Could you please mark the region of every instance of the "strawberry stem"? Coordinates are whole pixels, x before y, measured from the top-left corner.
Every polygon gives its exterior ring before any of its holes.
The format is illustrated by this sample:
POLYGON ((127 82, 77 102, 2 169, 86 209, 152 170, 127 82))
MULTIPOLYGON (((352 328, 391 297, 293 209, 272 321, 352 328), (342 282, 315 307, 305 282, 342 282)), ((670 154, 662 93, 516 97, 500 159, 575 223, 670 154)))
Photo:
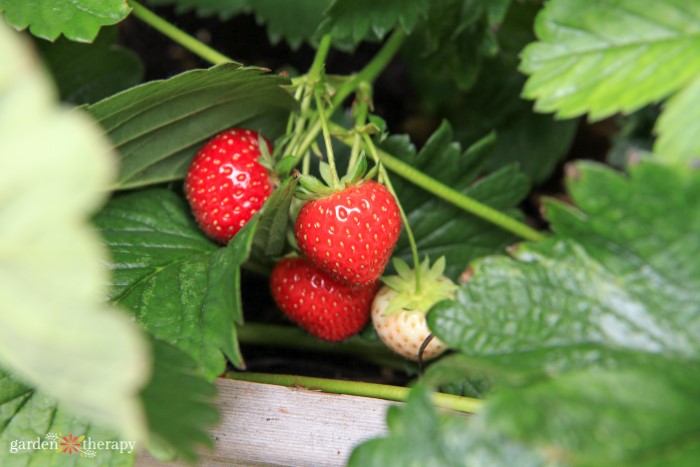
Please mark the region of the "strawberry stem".
MULTIPOLYGON (((235 380, 277 385, 296 388, 301 387, 311 390, 321 391, 329 393, 369 397, 400 402, 406 402, 411 388, 372 383, 321 378, 288 375, 236 372, 228 372, 225 377, 235 380)), ((472 398, 436 392, 433 396, 433 403, 438 407, 469 413, 477 413, 484 403, 480 400, 472 398)))
POLYGON ((415 293, 419 295, 421 291, 420 268, 420 259, 414 235, 407 216, 395 191, 385 168, 380 162, 378 151, 371 138, 367 133, 363 133, 362 137, 365 143, 367 149, 374 160, 379 166, 379 172, 385 185, 395 199, 400 213, 401 218, 405 228, 412 254, 414 266, 415 288, 415 293))
POLYGON ((340 181, 337 172, 330 133, 328 123, 328 118, 326 114, 320 92, 315 93, 317 107, 317 111, 319 115, 319 119, 322 126, 324 142, 326 147, 326 151, 332 179, 332 189, 337 190, 340 186, 340 181))
POLYGON ((134 0, 128 0, 128 4, 132 9, 133 14, 142 21, 147 24, 201 58, 202 59, 214 65, 226 63, 233 63, 242 66, 241 64, 213 49, 154 13, 134 0))
MULTIPOLYGON (((493 208, 463 194, 436 180, 377 147, 376 151, 379 159, 386 168, 417 186, 467 212, 496 225, 527 240, 538 241, 546 239, 546 235, 507 215, 493 208)), ((342 126, 335 124, 331 124, 338 140, 348 146, 352 146, 352 138, 342 126)))
MULTIPOLYGON (((380 50, 368 64, 359 72, 337 89, 332 101, 332 103, 329 113, 331 115, 340 107, 345 99, 359 86, 364 82, 373 82, 377 77, 386 67, 400 48, 406 36, 402 29, 397 28, 392 34, 380 50)), ((301 159, 301 155, 312 145, 318 135, 322 130, 322 122, 316 121, 308 130, 304 139, 299 146, 299 151, 295 154, 297 158, 297 163, 301 159)))

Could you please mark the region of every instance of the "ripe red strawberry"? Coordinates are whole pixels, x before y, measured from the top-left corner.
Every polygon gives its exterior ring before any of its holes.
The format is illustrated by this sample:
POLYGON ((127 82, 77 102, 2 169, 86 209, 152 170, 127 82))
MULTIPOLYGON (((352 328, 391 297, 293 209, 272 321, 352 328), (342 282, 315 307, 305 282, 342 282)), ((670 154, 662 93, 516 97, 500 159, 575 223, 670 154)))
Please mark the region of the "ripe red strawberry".
MULTIPOLYGON (((263 205, 273 190, 268 171, 257 161, 261 154, 258 134, 250 130, 234 128, 223 132, 210 139, 199 151, 192 161, 185 180, 185 192, 196 220, 205 234, 219 243, 226 244, 250 219, 263 205)), ((271 150, 270 144, 266 142, 271 150)))
POLYGON ((307 202, 300 210, 295 227, 295 236, 300 249, 308 257, 311 262, 337 280, 350 284, 365 285, 375 282, 382 274, 390 258, 401 231, 401 220, 398 206, 393 196, 384 186, 370 180, 358 185, 353 185, 329 196, 307 202))
POLYGON ((303 258, 286 258, 278 262, 272 272, 270 282, 273 297, 278 306, 291 320, 310 333, 324 340, 333 342, 343 340, 361 331, 369 321, 371 305, 378 283, 363 287, 351 286, 337 282, 303 258))

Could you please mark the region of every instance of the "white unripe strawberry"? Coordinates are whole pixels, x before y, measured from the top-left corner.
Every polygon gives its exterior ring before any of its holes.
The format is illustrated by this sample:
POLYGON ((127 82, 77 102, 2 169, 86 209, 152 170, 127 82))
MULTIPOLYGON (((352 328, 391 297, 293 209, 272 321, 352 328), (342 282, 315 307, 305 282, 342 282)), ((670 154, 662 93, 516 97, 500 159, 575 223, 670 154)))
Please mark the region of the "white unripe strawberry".
MULTIPOLYGON (((372 305, 372 321, 377 334, 388 348, 408 359, 418 360, 421 346, 430 334, 424 315, 438 302, 453 297, 457 287, 452 281, 444 276, 445 260, 442 256, 431 268, 427 259, 420 265, 420 291, 416 292, 415 272, 403 261, 397 258, 393 261, 398 275, 381 278, 385 284, 376 295, 372 305)), ((438 339, 433 338, 423 351, 422 360, 434 359, 448 348, 438 339)))

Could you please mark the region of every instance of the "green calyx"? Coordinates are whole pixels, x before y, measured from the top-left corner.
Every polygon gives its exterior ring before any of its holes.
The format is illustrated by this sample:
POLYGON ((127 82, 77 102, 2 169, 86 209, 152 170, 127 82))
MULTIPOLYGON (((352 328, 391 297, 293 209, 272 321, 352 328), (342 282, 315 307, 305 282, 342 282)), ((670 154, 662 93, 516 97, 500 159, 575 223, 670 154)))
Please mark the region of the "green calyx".
POLYGON ((365 155, 363 152, 354 165, 348 169, 348 173, 340 179, 340 184, 334 190, 331 171, 329 164, 325 162, 319 163, 319 169, 322 180, 311 175, 305 174, 299 174, 299 184, 295 193, 296 197, 305 200, 322 198, 344 189, 352 185, 357 185, 362 183, 375 177, 379 169, 378 165, 373 166, 368 172, 368 163, 365 155))
POLYGON ((393 258, 393 263, 398 275, 382 277, 382 281, 397 294, 389 302, 383 314, 388 315, 397 313, 403 310, 419 312, 425 314, 438 302, 447 299, 453 298, 458 288, 451 280, 443 275, 446 263, 445 258, 441 256, 431 268, 427 257, 421 264, 419 270, 421 282, 421 290, 416 292, 415 271, 408 266, 406 262, 398 258, 393 258))

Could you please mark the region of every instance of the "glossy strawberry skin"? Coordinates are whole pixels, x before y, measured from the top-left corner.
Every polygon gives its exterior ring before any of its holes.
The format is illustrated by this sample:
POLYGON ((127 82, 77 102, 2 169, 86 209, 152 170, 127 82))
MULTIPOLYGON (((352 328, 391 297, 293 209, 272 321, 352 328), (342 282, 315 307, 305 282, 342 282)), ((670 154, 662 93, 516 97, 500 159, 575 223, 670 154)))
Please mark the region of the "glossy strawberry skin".
POLYGON ((221 244, 226 244, 252 217, 263 205, 273 190, 268 171, 257 161, 260 154, 258 134, 250 130, 234 128, 223 132, 210 139, 199 151, 192 161, 185 180, 185 193, 199 226, 206 235, 221 244))
POLYGON ((390 258, 401 231, 401 220, 398 206, 392 194, 383 186, 373 181, 368 181, 358 185, 352 186, 329 196, 307 202, 300 210, 295 227, 295 236, 300 249, 311 262, 337 280, 349 284, 364 285, 375 282, 382 274, 390 258))
POLYGON ((331 342, 341 341, 361 331, 369 321, 371 306, 378 283, 362 287, 346 285, 338 282, 314 266, 304 258, 285 258, 277 263, 271 275, 270 284, 273 297, 278 306, 290 320, 318 338, 331 342))

